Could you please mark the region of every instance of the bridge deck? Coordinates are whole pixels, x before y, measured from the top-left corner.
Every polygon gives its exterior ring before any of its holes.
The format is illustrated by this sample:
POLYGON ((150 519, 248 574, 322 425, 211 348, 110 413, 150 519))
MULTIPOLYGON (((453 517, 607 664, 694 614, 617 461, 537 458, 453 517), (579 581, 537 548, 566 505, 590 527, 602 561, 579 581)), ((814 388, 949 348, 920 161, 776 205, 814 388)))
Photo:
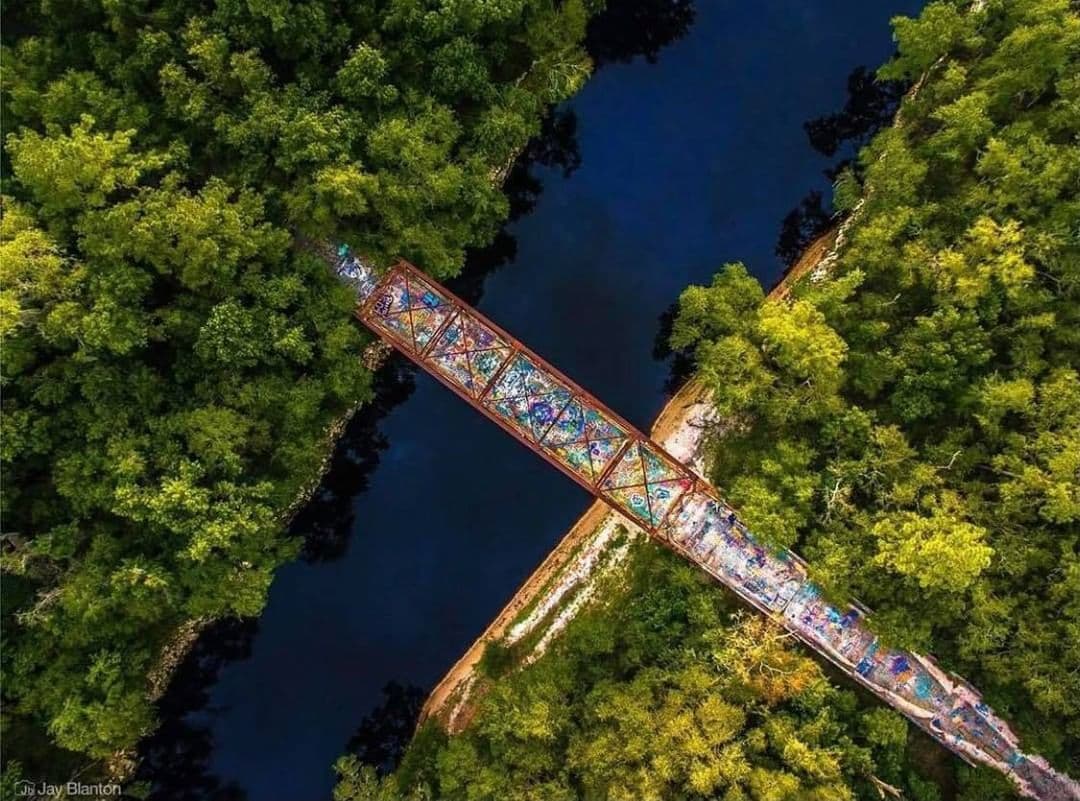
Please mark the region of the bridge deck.
POLYGON ((703 569, 760 612, 770 616, 857 681, 966 761, 992 766, 1010 777, 1023 794, 1046 801, 1080 801, 1080 784, 1053 769, 1043 758, 1024 754, 1014 733, 964 681, 946 675, 929 658, 887 647, 866 626, 864 614, 856 608, 838 609, 826 601, 796 556, 760 544, 712 486, 523 344, 411 265, 401 261, 380 277, 343 248, 336 272, 358 292, 357 318, 504 430, 637 525, 703 569))

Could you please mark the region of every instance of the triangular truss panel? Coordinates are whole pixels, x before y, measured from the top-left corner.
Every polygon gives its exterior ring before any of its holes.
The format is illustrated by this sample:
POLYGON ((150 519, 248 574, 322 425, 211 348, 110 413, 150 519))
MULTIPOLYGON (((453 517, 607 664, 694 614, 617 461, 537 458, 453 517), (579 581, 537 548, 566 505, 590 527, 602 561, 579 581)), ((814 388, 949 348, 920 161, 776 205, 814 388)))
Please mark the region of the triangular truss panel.
POLYGON ((546 450, 592 485, 598 482, 621 449, 628 442, 629 432, 618 421, 607 416, 605 412, 578 395, 568 403, 547 431, 541 443, 546 450))
POLYGON ((622 510, 632 515, 651 529, 661 526, 670 510, 674 507, 680 497, 694 486, 694 478, 684 467, 663 453, 653 443, 637 440, 626 447, 621 456, 600 484, 601 495, 622 510))
POLYGON ((555 377, 542 365, 528 356, 519 352, 510 357, 509 362, 493 381, 483 401, 485 406, 506 421, 534 445, 542 441, 548 430, 572 399, 573 394, 569 386, 555 377))
POLYGON ((510 356, 512 350, 508 342, 478 320, 469 315, 458 312, 442 330, 428 353, 431 363, 441 374, 455 383, 472 397, 479 397, 492 379, 510 356))
POLYGON ((391 278, 378 287, 369 298, 366 310, 366 317, 377 330, 387 335, 393 343, 404 348, 410 355, 423 353, 450 318, 455 315, 456 309, 446 293, 416 273, 401 271, 391 273, 391 278))

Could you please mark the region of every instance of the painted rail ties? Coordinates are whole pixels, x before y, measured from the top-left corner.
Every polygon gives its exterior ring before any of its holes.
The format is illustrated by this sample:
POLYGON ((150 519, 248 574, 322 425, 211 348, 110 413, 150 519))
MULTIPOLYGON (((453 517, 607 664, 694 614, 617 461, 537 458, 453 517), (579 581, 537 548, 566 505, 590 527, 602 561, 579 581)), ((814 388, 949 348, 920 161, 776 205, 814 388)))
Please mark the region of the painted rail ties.
POLYGON ((771 549, 758 542, 711 485, 495 324, 409 264, 400 262, 381 276, 344 248, 340 250, 336 273, 358 293, 357 318, 518 440, 634 523, 705 570, 757 610, 777 620, 800 639, 966 761, 990 766, 1009 776, 1023 794, 1044 801, 1080 801, 1080 784, 1051 767, 1043 757, 1022 753, 1017 736, 964 680, 944 672, 928 657, 887 647, 869 630, 859 609, 838 609, 826 601, 795 554, 771 549))

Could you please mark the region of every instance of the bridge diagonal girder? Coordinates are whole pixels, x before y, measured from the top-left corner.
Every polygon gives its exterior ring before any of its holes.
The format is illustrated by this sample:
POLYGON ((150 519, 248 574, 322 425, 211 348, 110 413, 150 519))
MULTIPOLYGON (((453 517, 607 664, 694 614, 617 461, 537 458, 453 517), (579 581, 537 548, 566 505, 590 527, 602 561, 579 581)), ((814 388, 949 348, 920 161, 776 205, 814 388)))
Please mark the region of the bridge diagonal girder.
POLYGON ((869 630, 862 610, 835 608, 809 578, 801 560, 791 552, 773 550, 757 540, 712 486, 516 339, 411 265, 401 261, 380 277, 343 247, 335 270, 358 294, 356 317, 497 425, 637 525, 709 573, 754 608, 776 620, 806 644, 965 760, 994 767, 1009 776, 1023 794, 1045 801, 1080 801, 1080 784, 1052 768, 1043 758, 1022 753, 1017 737, 964 681, 939 669, 929 658, 887 647, 869 630))

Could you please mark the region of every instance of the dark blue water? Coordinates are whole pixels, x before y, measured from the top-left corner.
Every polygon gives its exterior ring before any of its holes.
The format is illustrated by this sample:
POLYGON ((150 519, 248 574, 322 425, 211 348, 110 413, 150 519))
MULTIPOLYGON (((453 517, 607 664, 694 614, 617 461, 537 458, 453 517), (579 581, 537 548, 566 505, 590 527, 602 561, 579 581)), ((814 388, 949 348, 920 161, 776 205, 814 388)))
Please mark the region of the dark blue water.
MULTIPOLYGON (((802 122, 843 106, 846 76, 859 64, 877 65, 891 54, 889 16, 917 11, 917 0, 760 0, 754 3, 702 2, 688 34, 660 51, 658 63, 608 64, 566 108, 576 114, 581 166, 568 178, 555 168, 537 171, 544 188, 534 210, 510 227, 517 257, 486 279, 479 308, 643 429, 662 406, 669 365, 651 357, 660 317, 687 284, 705 282, 726 261, 741 260, 768 286, 784 267, 773 253, 780 220, 810 188, 828 188, 822 171, 830 162, 808 146, 802 122)), ((241 637, 240 658, 226 662, 202 709, 187 715, 186 723, 204 726, 206 735, 185 757, 233 791, 207 786, 190 796, 292 801, 327 798, 334 779, 330 766, 389 679, 429 687, 444 673, 590 502, 585 493, 425 375, 419 374, 412 394, 367 434, 384 438, 386 447, 364 490, 329 505, 345 552, 332 560, 297 561, 279 571, 264 616, 241 637)), ((188 778, 158 774, 154 780, 175 786, 188 778)))

